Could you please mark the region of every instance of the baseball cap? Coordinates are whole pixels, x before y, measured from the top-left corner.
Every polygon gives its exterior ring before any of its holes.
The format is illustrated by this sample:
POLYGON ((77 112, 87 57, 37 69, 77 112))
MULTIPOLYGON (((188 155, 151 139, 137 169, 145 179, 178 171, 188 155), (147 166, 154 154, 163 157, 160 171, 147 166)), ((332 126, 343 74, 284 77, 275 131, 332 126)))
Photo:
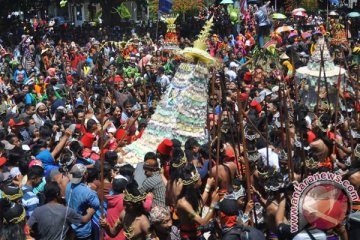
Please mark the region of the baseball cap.
POLYGON ((29 168, 33 167, 34 166, 38 166, 43 167, 42 161, 36 159, 32 160, 29 164, 29 168))
POLYGON ((10 174, 12 178, 14 178, 21 174, 21 173, 18 167, 14 167, 10 170, 10 174))
POLYGON ((79 184, 81 181, 86 172, 86 168, 85 165, 81 164, 76 164, 71 168, 70 172, 71 176, 70 178, 70 182, 74 184, 79 184))

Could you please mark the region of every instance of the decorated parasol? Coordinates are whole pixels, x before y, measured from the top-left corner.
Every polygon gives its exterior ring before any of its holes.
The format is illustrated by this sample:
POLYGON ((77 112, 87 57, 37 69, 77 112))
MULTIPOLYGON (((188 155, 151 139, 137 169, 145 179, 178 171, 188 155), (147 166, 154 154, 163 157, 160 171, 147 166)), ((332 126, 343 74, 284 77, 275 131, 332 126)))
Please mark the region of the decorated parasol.
POLYGON ((360 13, 358 12, 351 12, 345 16, 347 16, 347 17, 351 18, 355 18, 360 17, 360 13))
POLYGON ((335 11, 331 11, 329 14, 329 16, 339 16, 339 14, 335 11))
POLYGON ((280 27, 279 27, 274 31, 278 33, 286 32, 290 32, 294 30, 294 28, 290 26, 282 26, 280 27))
POLYGON ((231 0, 223 0, 219 3, 222 4, 232 4, 235 3, 231 0))
POLYGON ((312 37, 312 34, 309 32, 303 32, 301 35, 302 38, 305 39, 312 37))
POLYGON ((308 16, 306 12, 302 11, 298 11, 298 12, 293 13, 293 16, 300 17, 307 17, 308 16))
POLYGON ((292 11, 293 14, 297 12, 305 12, 307 11, 303 8, 297 8, 292 11))
POLYGON ((337 82, 339 75, 344 82, 346 70, 340 67, 335 65, 331 56, 328 49, 323 37, 319 37, 314 53, 311 57, 307 65, 308 66, 301 67, 296 70, 295 79, 297 82, 298 86, 302 86, 300 93, 303 103, 307 105, 311 109, 315 107, 317 99, 317 89, 320 72, 321 64, 321 48, 323 52, 324 69, 321 69, 320 86, 320 91, 325 91, 326 83, 328 86, 328 90, 327 94, 331 97, 329 97, 330 101, 335 101, 331 103, 334 104, 336 99, 335 94, 336 90, 334 86, 337 82))
POLYGON ((286 15, 285 15, 281 13, 275 13, 271 16, 273 20, 274 19, 279 19, 277 20, 287 19, 286 15))

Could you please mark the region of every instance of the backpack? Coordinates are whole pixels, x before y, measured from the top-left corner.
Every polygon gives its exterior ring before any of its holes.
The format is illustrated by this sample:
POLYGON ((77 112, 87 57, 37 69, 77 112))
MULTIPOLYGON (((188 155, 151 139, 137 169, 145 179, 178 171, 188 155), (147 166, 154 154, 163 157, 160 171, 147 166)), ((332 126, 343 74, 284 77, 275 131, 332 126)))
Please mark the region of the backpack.
POLYGON ((230 229, 230 230, 223 234, 222 239, 223 240, 265 240, 264 234, 260 231, 258 229, 251 227, 238 225, 234 227, 230 229))

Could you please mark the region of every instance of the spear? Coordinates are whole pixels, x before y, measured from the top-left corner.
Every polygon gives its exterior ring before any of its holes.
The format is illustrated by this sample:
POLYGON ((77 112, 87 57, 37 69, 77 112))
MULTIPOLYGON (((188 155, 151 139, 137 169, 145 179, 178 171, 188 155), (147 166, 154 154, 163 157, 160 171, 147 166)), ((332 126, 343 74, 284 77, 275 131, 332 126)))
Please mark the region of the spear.
MULTIPOLYGON (((233 125, 231 119, 230 121, 230 116, 229 107, 227 107, 227 112, 228 120, 230 124, 230 129, 229 129, 231 136, 231 142, 232 140, 231 144, 233 148, 236 161, 235 161, 237 168, 238 174, 242 173, 241 172, 241 170, 238 160, 238 152, 236 151, 236 147, 234 135, 233 130, 236 128, 233 125)), ((239 155, 240 153, 240 147, 239 149, 239 155)))
POLYGON ((266 148, 266 158, 267 166, 270 166, 269 161, 269 141, 268 137, 269 139, 268 128, 268 118, 267 103, 268 105, 267 101, 267 97, 265 93, 265 99, 264 97, 265 103, 265 128, 266 134, 265 132, 266 148))
POLYGON ((207 104, 207 122, 208 138, 208 151, 209 165, 208 169, 210 169, 209 174, 211 178, 212 176, 212 170, 211 172, 212 166, 211 149, 211 141, 210 130, 210 126, 209 109, 209 104, 207 104))
MULTIPOLYGON (((286 136, 287 150, 287 154, 288 162, 287 160, 288 166, 290 179, 293 180, 294 178, 293 164, 292 157, 292 152, 290 140, 289 123, 288 109, 285 109, 285 118, 286 136)), ((285 108, 286 106, 286 98, 283 98, 283 104, 285 108)))
MULTIPOLYGON (((336 140, 336 131, 338 119, 339 98, 340 90, 341 74, 341 68, 339 68, 339 72, 337 86, 336 102, 335 109, 335 119, 333 132, 334 136, 334 140, 336 140)), ((336 144, 334 144, 332 153, 335 154, 336 150, 336 144)))
MULTIPOLYGON (((245 162, 246 174, 246 185, 247 195, 248 201, 252 200, 252 196, 250 191, 251 185, 250 169, 249 164, 247 147, 246 142, 245 132, 243 122, 244 118, 243 111, 240 111, 239 118, 239 122, 242 140, 243 149, 243 153, 245 162)), ((241 104, 239 104, 239 109, 244 110, 241 108, 243 108, 241 104)), ((240 101, 239 97, 238 100, 239 101, 240 101)))
MULTIPOLYGON (((214 136, 211 136, 212 132, 210 128, 209 110, 209 103, 207 108, 208 116, 207 114, 208 124, 208 139, 209 157, 209 161, 210 177, 212 177, 212 171, 211 171, 213 163, 212 161, 211 152, 211 139, 214 139, 214 136)), ((211 91, 210 96, 214 97, 214 93, 215 75, 215 69, 213 69, 213 71, 211 81, 211 91)), ((212 107, 212 111, 215 121, 215 105, 213 105, 212 107)), ((214 128, 216 127, 214 126, 213 126, 214 128)), ((211 103, 211 100, 210 101, 211 103)))
MULTIPOLYGON (((319 75, 317 82, 317 89, 318 93, 317 96, 316 109, 315 107, 316 113, 318 113, 318 109, 320 98, 320 85, 321 87, 320 83, 321 79, 322 67, 324 65, 320 64, 319 75)), ((323 55, 323 53, 322 55, 323 50, 322 46, 321 48, 320 46, 321 60, 323 55)))
MULTIPOLYGON (((223 112, 222 109, 219 115, 217 126, 217 138, 216 157, 216 167, 215 186, 218 186, 218 172, 219 168, 220 152, 221 133, 222 121, 221 122, 223 112)), ((225 104, 226 99, 224 99, 225 95, 223 92, 225 88, 225 87, 222 86, 225 84, 225 74, 223 70, 222 75, 222 80, 220 85, 221 93, 222 91, 221 98, 221 104, 222 106, 224 102, 225 104)))
MULTIPOLYGON (((323 72, 324 79, 325 83, 326 93, 328 103, 330 106, 330 101, 329 94, 328 85, 325 66, 324 64, 325 64, 323 53, 324 51, 321 51, 321 64, 324 71, 323 72)), ((324 44, 326 44, 325 42, 324 44)), ((324 48, 322 49, 324 50, 324 48)))

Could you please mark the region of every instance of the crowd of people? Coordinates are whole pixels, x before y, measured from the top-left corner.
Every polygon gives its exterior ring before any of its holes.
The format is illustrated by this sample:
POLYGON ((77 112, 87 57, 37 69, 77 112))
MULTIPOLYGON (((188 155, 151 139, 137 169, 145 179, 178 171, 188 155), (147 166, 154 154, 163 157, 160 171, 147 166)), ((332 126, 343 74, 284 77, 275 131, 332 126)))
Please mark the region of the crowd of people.
MULTIPOLYGON (((358 190, 360 185, 360 170, 359 79, 360 41, 356 36, 341 43, 341 48, 330 44, 338 29, 347 29, 346 19, 319 17, 309 18, 289 16, 289 21, 270 19, 268 3, 263 6, 252 6, 237 30, 229 24, 227 32, 211 34, 206 42, 208 52, 218 62, 209 75, 208 100, 207 115, 203 125, 209 142, 202 142, 195 138, 189 138, 184 142, 174 139, 165 139, 152 151, 144 154, 142 164, 134 165, 127 162, 124 147, 140 139, 181 63, 189 60, 168 49, 167 39, 161 35, 155 40, 149 33, 139 36, 134 30, 128 39, 109 41, 94 33, 83 45, 74 40, 54 39, 49 32, 34 28, 29 35, 24 34, 17 46, 1 45, 0 54, 0 240, 27 239, 76 239, 80 240, 117 239, 187 240, 210 239, 302 239, 360 239, 345 219, 338 219, 332 229, 311 226, 294 233, 290 232, 291 202, 294 185, 313 173, 330 171, 339 174, 358 190), (345 86, 338 89, 338 107, 330 104, 326 93, 320 93, 315 107, 311 108, 302 102, 302 92, 306 86, 296 79, 296 69, 306 65, 313 55, 319 38, 324 38, 335 63, 347 70, 345 86), (275 31, 281 26, 290 26, 289 30, 275 31), (272 46, 275 52, 267 51, 272 46)), ((201 18, 208 19, 218 11, 226 12, 226 8, 221 5, 201 13, 201 18)), ((178 49, 192 46, 195 36, 188 38, 178 36, 178 49)), ((358 202, 353 201, 351 212, 358 210, 358 202)))

